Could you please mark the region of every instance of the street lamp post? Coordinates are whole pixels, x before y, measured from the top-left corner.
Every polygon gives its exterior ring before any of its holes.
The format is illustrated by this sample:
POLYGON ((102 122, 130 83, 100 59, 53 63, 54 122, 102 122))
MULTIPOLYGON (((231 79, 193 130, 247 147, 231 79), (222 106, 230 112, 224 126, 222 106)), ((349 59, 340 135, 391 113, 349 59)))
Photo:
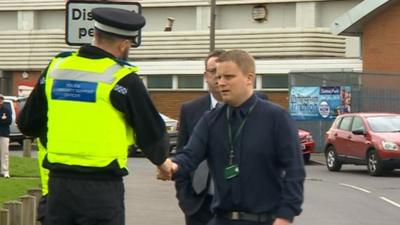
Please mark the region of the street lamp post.
POLYGON ((216 0, 210 0, 210 28, 209 26, 210 30, 209 45, 209 50, 210 52, 215 50, 215 23, 216 13, 215 15, 216 0))

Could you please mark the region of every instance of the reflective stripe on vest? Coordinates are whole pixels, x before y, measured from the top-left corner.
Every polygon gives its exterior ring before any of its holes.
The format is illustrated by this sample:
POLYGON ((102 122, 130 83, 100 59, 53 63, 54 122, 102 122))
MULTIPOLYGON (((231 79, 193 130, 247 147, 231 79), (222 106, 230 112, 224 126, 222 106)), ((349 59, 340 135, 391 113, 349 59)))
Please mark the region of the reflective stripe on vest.
POLYGON ((73 80, 78 81, 97 82, 101 82, 109 84, 113 83, 115 81, 115 77, 113 75, 123 67, 118 64, 115 64, 102 73, 97 72, 93 72, 81 71, 69 69, 59 69, 55 68, 51 74, 50 74, 53 79, 62 80, 73 80))
POLYGON ((94 167, 105 167, 117 159, 120 168, 126 168, 128 150, 128 146, 134 143, 134 133, 131 127, 126 124, 124 115, 113 107, 109 99, 110 93, 118 81, 127 75, 137 71, 136 67, 121 66, 113 60, 108 58, 96 59, 90 59, 79 57, 76 53, 66 58, 56 58, 50 63, 46 77, 46 95, 48 103, 48 129, 47 158, 50 163, 60 163, 67 165, 94 167))

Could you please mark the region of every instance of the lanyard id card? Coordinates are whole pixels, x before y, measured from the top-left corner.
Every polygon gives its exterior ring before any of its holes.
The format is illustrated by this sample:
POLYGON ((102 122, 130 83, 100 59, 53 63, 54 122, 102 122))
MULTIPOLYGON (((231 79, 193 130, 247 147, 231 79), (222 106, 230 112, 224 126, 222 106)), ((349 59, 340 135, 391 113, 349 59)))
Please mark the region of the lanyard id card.
POLYGON ((226 180, 236 177, 239 173, 239 168, 237 164, 233 164, 231 165, 227 165, 229 166, 225 167, 224 172, 224 177, 226 180))

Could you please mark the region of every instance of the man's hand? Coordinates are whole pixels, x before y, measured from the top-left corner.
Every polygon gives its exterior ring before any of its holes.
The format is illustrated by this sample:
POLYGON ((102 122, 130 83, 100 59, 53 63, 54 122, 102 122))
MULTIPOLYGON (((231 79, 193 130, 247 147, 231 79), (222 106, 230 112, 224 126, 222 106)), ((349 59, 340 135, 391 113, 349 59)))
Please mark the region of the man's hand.
POLYGON ((276 218, 274 222, 273 221, 273 225, 290 225, 293 224, 289 221, 285 219, 281 218, 276 218))
POLYGON ((159 166, 158 165, 157 175, 157 179, 164 180, 164 181, 169 180, 171 180, 173 173, 177 172, 178 166, 176 163, 172 162, 172 160, 168 158, 168 159, 165 160, 164 163, 159 166))

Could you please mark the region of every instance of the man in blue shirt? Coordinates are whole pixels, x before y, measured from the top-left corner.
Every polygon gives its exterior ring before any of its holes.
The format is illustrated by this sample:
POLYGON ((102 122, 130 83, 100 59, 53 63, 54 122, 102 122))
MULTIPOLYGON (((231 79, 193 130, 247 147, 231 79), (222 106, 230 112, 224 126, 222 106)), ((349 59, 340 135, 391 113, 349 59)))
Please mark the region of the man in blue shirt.
MULTIPOLYGON (((255 65, 254 60, 247 52, 240 50, 231 50, 221 55, 217 61, 217 71, 218 83, 225 106, 210 111, 203 116, 196 126, 184 150, 179 152, 172 160, 175 164, 173 178, 189 175, 203 159, 207 159, 212 177, 215 183, 215 192, 211 207, 216 215, 207 225, 267 225, 286 225, 291 224, 295 216, 300 215, 303 198, 303 187, 305 176, 304 166, 300 150, 296 126, 287 111, 277 105, 254 96, 253 85, 255 78, 255 65)), ((160 171, 159 178, 165 180, 170 178, 165 171, 160 171)))

